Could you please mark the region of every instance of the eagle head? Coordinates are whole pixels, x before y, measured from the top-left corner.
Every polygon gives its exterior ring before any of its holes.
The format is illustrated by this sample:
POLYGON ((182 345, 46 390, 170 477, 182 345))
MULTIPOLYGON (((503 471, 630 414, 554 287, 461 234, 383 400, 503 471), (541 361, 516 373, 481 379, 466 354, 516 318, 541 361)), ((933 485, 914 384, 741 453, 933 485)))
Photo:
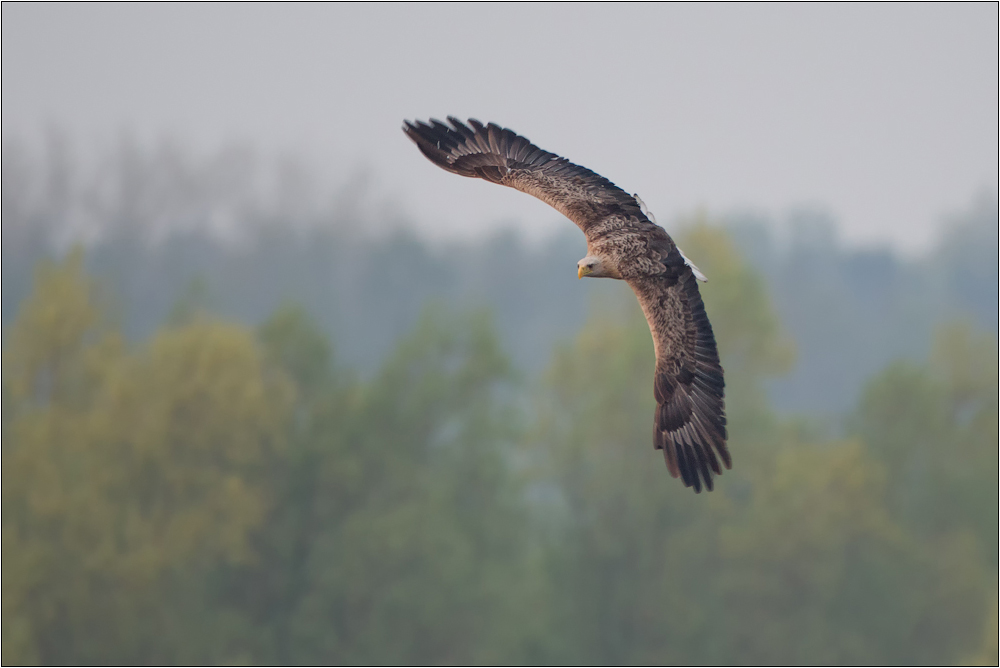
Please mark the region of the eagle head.
POLYGON ((599 256, 589 255, 578 262, 578 278, 588 277, 603 278, 621 278, 616 268, 609 262, 599 256))

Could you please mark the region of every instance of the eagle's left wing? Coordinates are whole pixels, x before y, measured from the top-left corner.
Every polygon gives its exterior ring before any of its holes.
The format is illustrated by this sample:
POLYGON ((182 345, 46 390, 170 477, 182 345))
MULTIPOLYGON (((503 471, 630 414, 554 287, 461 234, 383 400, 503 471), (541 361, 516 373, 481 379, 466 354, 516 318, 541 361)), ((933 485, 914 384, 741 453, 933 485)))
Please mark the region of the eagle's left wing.
POLYGON ((656 356, 654 391, 657 407, 654 418, 654 446, 662 451, 670 474, 681 478, 686 485, 700 492, 703 485, 710 491, 713 487, 713 474, 722 474, 719 459, 726 469, 731 468, 731 458, 726 444, 727 434, 724 401, 724 377, 711 324, 708 319, 692 267, 666 233, 647 228, 647 243, 662 258, 663 272, 626 280, 635 293, 651 330, 656 356))

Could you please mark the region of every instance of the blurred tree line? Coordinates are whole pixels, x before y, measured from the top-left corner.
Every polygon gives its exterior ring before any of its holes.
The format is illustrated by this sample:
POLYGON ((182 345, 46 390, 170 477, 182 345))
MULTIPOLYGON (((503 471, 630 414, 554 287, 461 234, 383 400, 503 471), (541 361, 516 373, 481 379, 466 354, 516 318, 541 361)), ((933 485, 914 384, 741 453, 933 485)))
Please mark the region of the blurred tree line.
POLYGON ((286 302, 254 329, 222 317, 196 290, 175 301, 168 317, 145 336, 124 335, 125 314, 87 273, 81 251, 38 265, 31 289, 3 334, 3 663, 610 664, 928 664, 997 662, 997 341, 993 333, 963 321, 939 328, 932 351, 923 360, 895 362, 870 378, 838 437, 803 419, 776 414, 765 388, 794 364, 794 340, 784 329, 765 280, 718 228, 694 224, 679 241, 711 279, 703 291, 725 365, 734 465, 711 494, 695 495, 669 477, 651 445, 653 351, 648 329, 627 286, 612 283, 595 296, 590 316, 575 336, 558 345, 540 382, 523 376, 504 354, 497 321, 488 309, 458 310, 430 301, 373 373, 362 376, 349 366, 308 310, 286 302))
POLYGON ((942 323, 962 318, 987 331, 998 333, 998 214, 996 194, 981 192, 962 213, 947 217, 934 244, 923 256, 904 260, 886 249, 845 249, 839 240, 834 219, 820 211, 792 210, 780 224, 747 216, 732 216, 726 227, 750 263, 764 276, 782 321, 797 344, 797 365, 789 374, 771 385, 771 398, 784 410, 816 412, 848 410, 859 397, 860 388, 869 377, 897 358, 924 359, 931 351, 936 328, 942 323))
MULTIPOLYGON (((547 367, 554 344, 573 336, 583 325, 588 303, 610 288, 601 281, 577 281, 574 265, 586 253, 583 237, 571 226, 549 241, 531 244, 510 231, 478 242, 435 244, 416 236, 404 215, 382 206, 366 191, 363 178, 335 192, 318 185, 316 170, 291 158, 272 159, 236 145, 201 154, 175 141, 149 146, 124 138, 87 155, 68 137, 53 131, 40 146, 6 138, 3 145, 3 324, 8 327, 31 288, 33 269, 40 259, 61 257, 74 242, 85 241, 87 270, 115 290, 122 333, 132 342, 150 337, 174 308, 178 293, 228 319, 259 324, 288 298, 302 305, 337 346, 339 357, 366 377, 372 376, 415 324, 427 299, 438 299, 461 311, 485 305, 495 314, 495 329, 515 368, 535 378, 547 367)), ((833 421, 858 402, 864 382, 895 359, 924 360, 930 352, 937 325, 962 318, 987 332, 998 333, 998 220, 996 195, 984 194, 947 222, 936 244, 920 257, 902 258, 888 250, 848 248, 838 238, 831 218, 815 211, 792 211, 783 222, 734 215, 722 221, 746 261, 763 278, 780 320, 796 344, 796 365, 764 385, 776 409, 784 414, 807 413, 833 421)), ((698 220, 669 223, 672 233, 698 220)))

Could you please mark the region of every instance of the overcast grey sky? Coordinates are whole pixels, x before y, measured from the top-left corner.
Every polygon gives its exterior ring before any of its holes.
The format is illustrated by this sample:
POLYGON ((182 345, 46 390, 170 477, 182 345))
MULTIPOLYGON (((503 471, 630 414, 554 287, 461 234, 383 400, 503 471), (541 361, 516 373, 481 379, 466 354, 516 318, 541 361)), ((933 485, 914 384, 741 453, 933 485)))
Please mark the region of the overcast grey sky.
POLYGON ((333 182, 367 169, 377 197, 391 199, 421 227, 441 235, 476 234, 513 219, 530 230, 547 232, 567 223, 545 205, 517 192, 444 173, 425 160, 399 130, 403 118, 458 116, 497 122, 641 195, 663 223, 702 206, 715 213, 747 208, 777 215, 801 204, 825 207, 839 220, 844 236, 855 243, 889 243, 912 252, 929 242, 941 215, 966 208, 978 190, 996 192, 998 175, 998 4, 696 5, 608 5, 46 4, 3 4, 3 137, 35 137, 47 122, 62 126, 79 139, 95 142, 127 129, 146 141, 172 134, 209 150, 231 141, 249 142, 265 150, 299 150, 328 167, 333 182))

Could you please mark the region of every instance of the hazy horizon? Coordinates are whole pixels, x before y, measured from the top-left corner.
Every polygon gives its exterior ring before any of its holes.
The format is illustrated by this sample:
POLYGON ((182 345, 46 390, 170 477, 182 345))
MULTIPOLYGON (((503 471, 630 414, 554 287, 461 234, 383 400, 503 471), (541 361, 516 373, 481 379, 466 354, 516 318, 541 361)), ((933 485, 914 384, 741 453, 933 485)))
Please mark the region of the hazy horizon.
POLYGON ((35 142, 49 127, 60 127, 83 147, 105 146, 124 133, 147 146, 170 138, 204 155, 230 144, 250 145, 271 156, 302 156, 320 180, 334 187, 365 188, 370 201, 413 220, 421 234, 440 239, 479 237, 508 225, 535 237, 555 234, 566 221, 543 204, 513 191, 458 178, 433 168, 398 131, 403 119, 467 115, 499 123, 641 195, 663 224, 701 208, 717 214, 749 211, 776 219, 802 207, 829 212, 846 244, 886 245, 910 255, 929 247, 944 217, 966 209, 979 193, 997 194, 997 5, 811 6, 585 6, 529 6, 3 5, 3 141, 35 142))

